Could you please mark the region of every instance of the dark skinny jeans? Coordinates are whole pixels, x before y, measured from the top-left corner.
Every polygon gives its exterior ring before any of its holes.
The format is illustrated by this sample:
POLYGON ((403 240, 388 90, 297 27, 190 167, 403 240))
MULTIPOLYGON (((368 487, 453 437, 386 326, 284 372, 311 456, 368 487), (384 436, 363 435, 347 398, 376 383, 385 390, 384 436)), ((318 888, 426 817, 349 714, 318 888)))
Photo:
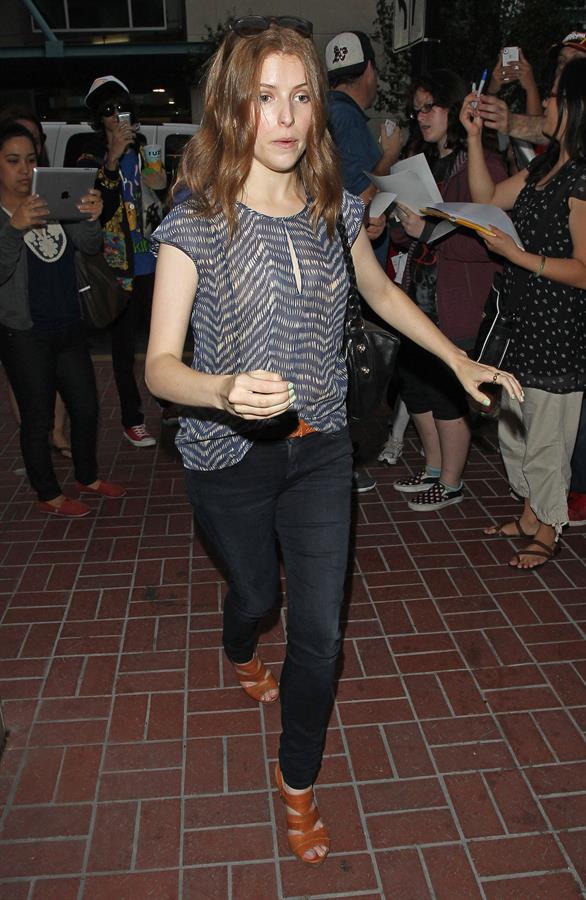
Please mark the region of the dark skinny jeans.
POLYGON ((287 785, 301 790, 314 782, 319 771, 328 722, 334 698, 334 681, 341 640, 340 615, 347 564, 351 503, 352 446, 346 429, 334 434, 314 433, 300 438, 257 441, 238 465, 210 472, 186 470, 187 491, 197 522, 223 563, 229 587, 224 606, 223 642, 226 654, 233 663, 249 662, 255 653, 259 621, 276 605, 279 593, 279 545, 282 553, 287 581, 287 648, 280 683, 282 730, 278 759, 287 785))
POLYGON ((49 440, 53 425, 56 391, 60 393, 70 418, 71 446, 76 480, 88 485, 97 479, 96 445, 97 441, 98 403, 94 369, 87 345, 85 325, 80 322, 46 331, 36 327, 26 330, 13 330, 0 325, 0 356, 16 398, 21 418, 20 435, 21 451, 29 480, 40 501, 55 500, 62 492, 53 468, 49 440))

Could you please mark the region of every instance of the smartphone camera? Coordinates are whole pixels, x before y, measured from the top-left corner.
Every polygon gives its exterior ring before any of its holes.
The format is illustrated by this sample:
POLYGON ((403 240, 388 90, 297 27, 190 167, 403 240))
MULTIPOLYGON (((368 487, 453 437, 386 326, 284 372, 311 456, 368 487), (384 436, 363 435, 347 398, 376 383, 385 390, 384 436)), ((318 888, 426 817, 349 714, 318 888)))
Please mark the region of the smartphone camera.
POLYGON ((502 63, 503 67, 519 62, 519 47, 505 47, 502 51, 502 63))

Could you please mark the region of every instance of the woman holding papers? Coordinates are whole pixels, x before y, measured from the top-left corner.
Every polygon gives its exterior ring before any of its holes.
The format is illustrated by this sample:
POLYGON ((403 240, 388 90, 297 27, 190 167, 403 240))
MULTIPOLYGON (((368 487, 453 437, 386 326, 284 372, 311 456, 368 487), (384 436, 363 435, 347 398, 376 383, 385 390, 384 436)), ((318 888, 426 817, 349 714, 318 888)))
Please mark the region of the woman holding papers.
POLYGON ((505 361, 525 387, 524 405, 504 395, 498 436, 508 477, 514 491, 525 499, 521 519, 485 529, 486 533, 525 538, 529 543, 510 560, 510 565, 523 569, 539 567, 554 556, 562 527, 567 521, 567 497, 570 475, 570 461, 577 431, 586 376, 586 59, 575 59, 564 68, 556 88, 544 102, 544 133, 551 140, 547 152, 532 162, 529 167, 496 186, 486 166, 481 141, 482 123, 470 94, 465 100, 460 117, 468 133, 470 189, 474 200, 512 210, 512 217, 525 250, 498 228, 484 240, 489 248, 505 258, 502 299, 513 312, 513 336, 505 361))
MULTIPOLYGON (((470 435, 467 397, 459 382, 439 359, 409 340, 403 340, 399 359, 400 392, 420 436, 425 454, 425 469, 412 477, 395 482, 394 488, 409 497, 409 507, 415 510, 438 510, 463 500, 462 475, 469 451, 470 435)), ((397 209, 404 230, 411 240, 403 288, 444 334, 464 349, 472 348, 481 320, 483 307, 498 263, 487 251, 481 239, 472 231, 458 229, 434 242, 444 226, 437 219, 428 221, 400 204, 397 209)), ((419 133, 413 152, 423 149, 444 201, 470 201, 467 173, 466 133, 459 120, 459 112, 467 88, 458 75, 448 70, 437 70, 414 84, 412 113, 417 119, 419 133)), ((497 154, 489 154, 489 165, 494 181, 507 177, 504 166, 497 154)), ((393 240, 400 240, 399 234, 392 233, 393 240)))

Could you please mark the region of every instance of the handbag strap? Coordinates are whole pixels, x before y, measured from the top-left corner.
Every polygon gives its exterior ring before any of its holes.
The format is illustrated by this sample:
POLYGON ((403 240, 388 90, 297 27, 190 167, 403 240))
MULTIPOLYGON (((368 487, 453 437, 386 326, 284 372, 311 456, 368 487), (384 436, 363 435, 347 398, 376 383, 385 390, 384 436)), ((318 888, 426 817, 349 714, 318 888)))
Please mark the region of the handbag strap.
POLYGON ((345 326, 347 336, 350 331, 356 334, 364 331, 364 323, 361 310, 360 301, 360 295, 357 286, 356 274, 345 224, 342 214, 340 213, 337 219, 336 224, 337 229, 340 236, 349 284, 345 326))

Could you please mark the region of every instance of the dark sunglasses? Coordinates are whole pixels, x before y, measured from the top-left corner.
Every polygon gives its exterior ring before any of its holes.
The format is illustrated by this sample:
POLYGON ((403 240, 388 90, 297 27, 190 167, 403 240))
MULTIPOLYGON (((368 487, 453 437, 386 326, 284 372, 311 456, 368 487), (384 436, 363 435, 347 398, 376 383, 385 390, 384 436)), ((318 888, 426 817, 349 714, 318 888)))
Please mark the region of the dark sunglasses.
POLYGON ((259 34, 268 29, 274 24, 282 28, 288 28, 295 31, 305 38, 311 38, 313 33, 313 24, 309 21, 305 19, 292 16, 282 16, 268 17, 257 15, 251 15, 238 18, 232 21, 229 26, 231 30, 241 37, 253 36, 259 34))
POLYGON ((99 115, 102 117, 110 117, 124 110, 125 106, 121 104, 115 103, 111 103, 104 106, 100 111, 99 115))

